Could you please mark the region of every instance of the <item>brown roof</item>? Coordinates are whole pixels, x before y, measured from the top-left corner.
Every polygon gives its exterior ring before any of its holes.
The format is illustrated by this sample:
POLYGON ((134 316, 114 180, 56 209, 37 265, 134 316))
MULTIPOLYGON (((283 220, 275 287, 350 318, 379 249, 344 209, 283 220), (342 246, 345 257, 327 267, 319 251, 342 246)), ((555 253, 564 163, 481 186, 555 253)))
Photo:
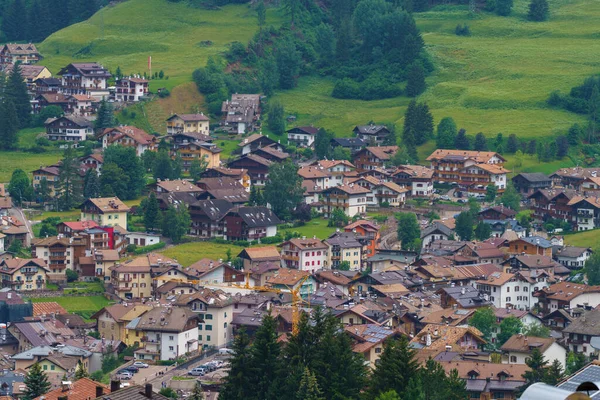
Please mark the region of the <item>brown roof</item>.
POLYGON ((133 126, 120 126, 118 127, 110 128, 106 128, 102 134, 98 137, 102 137, 112 132, 116 133, 113 138, 109 140, 110 144, 114 142, 121 137, 126 136, 130 138, 139 144, 143 145, 147 145, 152 143, 156 138, 143 130, 133 126))
POLYGON ((503 159, 498 153, 489 151, 476 151, 456 150, 436 149, 427 159, 428 161, 442 159, 447 156, 463 156, 473 160, 478 163, 486 163, 495 156, 503 160, 503 159))
POLYGON ((220 308, 225 307, 234 303, 235 299, 234 297, 222 290, 218 289, 203 288, 203 289, 195 293, 189 294, 184 294, 178 297, 177 301, 175 303, 176 305, 187 306, 191 302, 198 300, 212 307, 216 307, 220 308))
POLYGON ((168 308, 162 307, 157 307, 143 314, 140 318, 137 328, 138 330, 149 331, 183 332, 184 328, 191 319, 195 320, 199 318, 198 315, 188 308, 180 307, 172 307, 168 308))
POLYGON ((471 372, 475 371, 480 379, 485 379, 489 377, 493 380, 498 380, 498 374, 503 372, 508 375, 507 380, 516 381, 526 381, 522 376, 526 371, 529 371, 529 367, 524 364, 498 364, 474 361, 449 361, 440 363, 447 373, 454 369, 458 371, 459 376, 464 379, 469 379, 471 372))
POLYGON ((474 309, 444 309, 432 312, 426 315, 422 318, 421 322, 425 324, 433 324, 442 325, 447 323, 453 326, 464 324, 469 317, 477 310, 474 309))
POLYGON ((302 271, 289 269, 285 268, 280 268, 274 276, 270 277, 267 282, 268 285, 295 285, 302 279, 310 275, 310 273, 306 271, 302 271))
POLYGON ((21 74, 23 78, 28 79, 32 79, 38 76, 46 67, 41 65, 34 65, 22 64, 24 65, 20 65, 21 74))
POLYGON ((546 293, 546 297, 549 299, 565 301, 569 301, 580 295, 584 293, 595 293, 600 292, 600 286, 589 286, 584 284, 580 284, 563 281, 552 285, 541 290, 546 293))
POLYGON ((399 148, 398 146, 371 146, 364 149, 372 154, 376 157, 381 160, 390 160, 397 152, 399 148))
POLYGON ((341 164, 351 168, 356 168, 353 164, 346 160, 319 160, 312 164, 327 169, 341 164))
POLYGON ((328 281, 334 284, 339 285, 349 285, 352 280, 347 276, 336 271, 330 270, 321 270, 316 273, 317 277, 323 280, 328 281))
POLYGON ((101 212, 127 212, 131 209, 126 205, 119 199, 116 197, 109 197, 107 198, 92 198, 88 199, 91 203, 95 205, 101 212))
POLYGON ((481 343, 487 343, 483 338, 483 334, 475 327, 454 327, 456 326, 428 324, 411 340, 411 343, 423 343, 423 338, 428 332, 431 336, 432 341, 431 346, 428 346, 427 349, 438 350, 444 350, 446 345, 452 346, 453 350, 461 347, 457 345, 458 341, 468 333, 472 335, 481 343), (438 336, 434 335, 436 330, 438 331, 438 336))
POLYGON ((97 386, 102 388, 102 394, 105 395, 110 393, 110 389, 105 385, 84 377, 70 384, 68 392, 65 392, 62 387, 46 393, 42 396, 37 397, 35 400, 57 400, 68 395, 68 400, 86 400, 98 398, 96 390, 97 386))
POLYGON ((435 171, 431 168, 423 166, 417 165, 402 165, 397 167, 396 171, 394 171, 392 175, 394 175, 401 172, 405 172, 410 174, 414 178, 422 178, 429 179, 433 177, 435 171))
POLYGON ((40 95, 43 98, 50 104, 59 104, 68 103, 70 100, 71 96, 62 94, 63 93, 56 93, 51 92, 47 93, 44 93, 40 95))
POLYGON ((260 140, 264 138, 268 139, 268 141, 273 142, 275 141, 266 136, 259 133, 256 133, 249 136, 243 140, 238 144, 239 147, 243 147, 257 140, 260 140))
POLYGON ((370 221, 364 220, 358 220, 344 227, 344 230, 351 230, 356 228, 357 227, 361 227, 365 229, 366 230, 374 231, 378 231, 380 228, 374 223, 370 221))
POLYGON ((100 310, 90 317, 92 319, 98 319, 101 314, 105 312, 109 314, 115 321, 120 321, 123 316, 128 313, 131 309, 135 307, 135 305, 132 306, 130 302, 127 306, 121 304, 116 304, 109 306, 107 306, 100 310))
POLYGON ((189 267, 185 269, 187 270, 191 269, 196 271, 199 273, 203 273, 213 268, 220 264, 215 260, 214 260, 207 258, 202 258, 189 266, 189 267))
POLYGON ((51 246, 56 244, 60 244, 68 247, 70 244, 70 240, 69 238, 54 236, 50 236, 52 237, 48 237, 39 239, 34 239, 32 244, 37 247, 46 247, 51 246))
POLYGON ((272 161, 260 156, 256 154, 251 153, 244 156, 244 157, 251 160, 256 162, 265 166, 269 166, 273 163, 272 161))
POLYGON ((381 181, 380 186, 383 186, 397 193, 403 193, 410 192, 410 190, 404 187, 402 187, 397 184, 393 182, 382 182, 381 181))
POLYGON ((318 239, 309 239, 293 238, 288 241, 283 243, 282 245, 287 244, 285 243, 290 243, 302 250, 311 249, 328 249, 328 246, 318 239))
POLYGON ((501 348, 502 351, 511 351, 529 353, 536 348, 542 353, 546 350, 555 342, 555 338, 546 338, 527 336, 520 334, 515 334, 509 338, 501 348))
POLYGON ((256 247, 244 249, 242 252, 245 252, 251 260, 259 261, 260 260, 265 260, 280 259, 281 257, 279 252, 276 246, 265 246, 263 247, 256 247))
POLYGON ((471 167, 473 167, 482 169, 487 172, 491 174, 506 174, 510 172, 512 172, 500 165, 488 164, 481 163, 483 164, 478 164, 471 167))
POLYGON ((37 258, 30 259, 18 258, 14 258, 12 259, 5 259, 0 262, 1 268, 0 266, 0 270, 4 273, 10 274, 11 275, 21 268, 29 264, 32 264, 41 268, 45 270, 45 271, 49 271, 46 263, 43 259, 37 258))
POLYGON ((336 190, 334 189, 340 190, 350 195, 371 193, 371 191, 370 190, 359 185, 353 184, 349 184, 351 185, 347 185, 335 186, 327 189, 324 191, 331 191, 336 190))
POLYGON ((68 310, 66 310, 56 302, 36 302, 32 303, 33 309, 33 316, 35 317, 45 315, 49 316, 53 314, 66 314, 68 310))
POLYGON ((406 295, 411 292, 405 286, 400 283, 393 283, 395 284, 372 285, 373 289, 387 296, 387 297, 396 298, 406 295))
POLYGON ((485 279, 476 281, 477 283, 486 285, 495 286, 501 286, 513 279, 515 275, 510 273, 502 272, 494 272, 485 279))
POLYGON ((100 101, 96 99, 96 98, 90 95, 76 94, 70 96, 73 98, 77 100, 78 101, 87 101, 95 103, 100 101))
POLYGON ((493 307, 493 310, 496 317, 497 318, 501 320, 510 316, 513 316, 520 319, 524 316, 529 313, 528 311, 508 308, 497 308, 493 307))
POLYGON ((34 53, 39 55, 39 53, 35 45, 31 43, 27 44, 23 44, 9 43, 4 45, 7 49, 10 54, 30 54, 34 53))
POLYGON ((7 209, 12 208, 12 201, 11 197, 0 197, 0 209, 7 209))
POLYGON ((156 185, 161 188, 168 192, 189 192, 193 193, 198 192, 202 192, 203 190, 192 182, 182 179, 178 180, 162 180, 157 182, 156 185))
POLYGON ((254 152, 259 152, 257 153, 263 152, 268 154, 278 159, 282 160, 290 157, 289 153, 283 152, 276 149, 271 145, 271 146, 267 146, 259 148, 254 152))
POLYGON ((306 167, 299 168, 298 171, 298 175, 305 179, 311 179, 324 178, 328 176, 323 170, 316 166, 304 166, 306 167))

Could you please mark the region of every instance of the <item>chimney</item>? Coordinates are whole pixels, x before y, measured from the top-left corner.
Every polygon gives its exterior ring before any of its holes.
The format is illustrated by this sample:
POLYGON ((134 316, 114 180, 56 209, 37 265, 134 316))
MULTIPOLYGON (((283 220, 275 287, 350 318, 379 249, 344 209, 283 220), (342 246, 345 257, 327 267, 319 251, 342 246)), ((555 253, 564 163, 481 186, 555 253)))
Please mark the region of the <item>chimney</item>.
POLYGON ((116 380, 111 380, 110 387, 110 388, 111 393, 114 392, 118 391, 120 388, 120 381, 116 380))
POLYGON ((59 395, 58 400, 68 400, 68 396, 60 396, 59 395))
POLYGON ((146 384, 145 385, 145 390, 144 395, 149 399, 151 399, 153 395, 152 384, 148 383, 146 384))
POLYGON ((103 394, 103 387, 98 385, 97 387, 96 385, 96 395, 95 393, 96 398, 101 397, 103 394))

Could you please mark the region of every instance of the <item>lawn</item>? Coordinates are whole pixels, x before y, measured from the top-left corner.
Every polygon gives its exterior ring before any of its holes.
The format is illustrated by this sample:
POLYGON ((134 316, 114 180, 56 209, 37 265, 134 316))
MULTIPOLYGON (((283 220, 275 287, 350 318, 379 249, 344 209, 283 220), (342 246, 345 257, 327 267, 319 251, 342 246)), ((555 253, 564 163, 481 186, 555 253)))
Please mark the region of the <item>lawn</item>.
POLYGON ((598 230, 589 230, 587 231, 564 235, 564 239, 566 244, 574 246, 584 247, 588 247, 592 248, 597 249, 599 240, 598 240, 600 233, 598 230))
POLYGON ((315 236, 320 239, 325 239, 329 237, 332 233, 336 231, 336 227, 328 227, 327 225, 328 221, 324 219, 314 219, 308 222, 304 226, 291 228, 281 229, 277 230, 283 235, 288 231, 293 232, 298 232, 301 236, 305 236, 309 238, 315 236))
POLYGON ((191 242, 173 246, 159 252, 166 256, 175 259, 182 265, 186 267, 203 258, 209 258, 215 260, 226 259, 227 250, 231 249, 232 258, 235 258, 244 248, 230 244, 219 244, 211 242, 191 242))
POLYGON ((29 299, 33 302, 56 302, 69 312, 80 314, 87 314, 91 315, 106 306, 111 304, 112 302, 107 299, 103 296, 65 296, 63 297, 53 297, 35 298, 29 299))

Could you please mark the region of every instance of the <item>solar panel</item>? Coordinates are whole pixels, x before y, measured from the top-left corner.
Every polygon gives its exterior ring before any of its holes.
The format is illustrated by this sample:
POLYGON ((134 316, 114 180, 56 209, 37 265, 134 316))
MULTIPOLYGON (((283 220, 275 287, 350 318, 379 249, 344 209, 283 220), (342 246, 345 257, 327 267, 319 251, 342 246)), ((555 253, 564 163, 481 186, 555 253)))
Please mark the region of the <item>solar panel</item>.
MULTIPOLYGON (((577 388, 581 383, 586 382, 600 382, 600 366, 594 365, 590 365, 580 372, 573 376, 566 382, 560 385, 559 388, 573 392, 575 392, 577 388)), ((600 399, 600 391, 590 392, 590 397, 594 399, 600 399)))

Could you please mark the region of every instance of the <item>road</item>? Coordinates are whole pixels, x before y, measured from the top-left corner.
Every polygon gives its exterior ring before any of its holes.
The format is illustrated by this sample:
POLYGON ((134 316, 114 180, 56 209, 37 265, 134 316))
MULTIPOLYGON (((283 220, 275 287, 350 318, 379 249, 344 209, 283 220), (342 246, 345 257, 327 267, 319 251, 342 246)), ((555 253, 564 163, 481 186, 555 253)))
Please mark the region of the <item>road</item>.
POLYGON ((23 212, 21 208, 14 207, 9 210, 8 215, 12 217, 14 217, 18 219, 24 223, 26 227, 28 232, 28 236, 26 246, 29 247, 32 239, 34 238, 31 222, 26 217, 23 212))
MULTIPOLYGON (((218 353, 207 357, 199 359, 191 364, 184 367, 170 367, 163 371, 163 375, 159 375, 154 377, 148 377, 148 383, 152 383, 153 387, 159 390, 164 386, 168 386, 171 379, 175 376, 187 376, 188 371, 203 364, 216 359, 225 360, 221 357, 219 357, 218 353)), ((211 381, 218 380, 226 375, 224 372, 223 368, 212 372, 203 377, 199 377, 200 380, 205 381, 211 381)), ((167 367, 163 367, 164 370, 167 367)))

